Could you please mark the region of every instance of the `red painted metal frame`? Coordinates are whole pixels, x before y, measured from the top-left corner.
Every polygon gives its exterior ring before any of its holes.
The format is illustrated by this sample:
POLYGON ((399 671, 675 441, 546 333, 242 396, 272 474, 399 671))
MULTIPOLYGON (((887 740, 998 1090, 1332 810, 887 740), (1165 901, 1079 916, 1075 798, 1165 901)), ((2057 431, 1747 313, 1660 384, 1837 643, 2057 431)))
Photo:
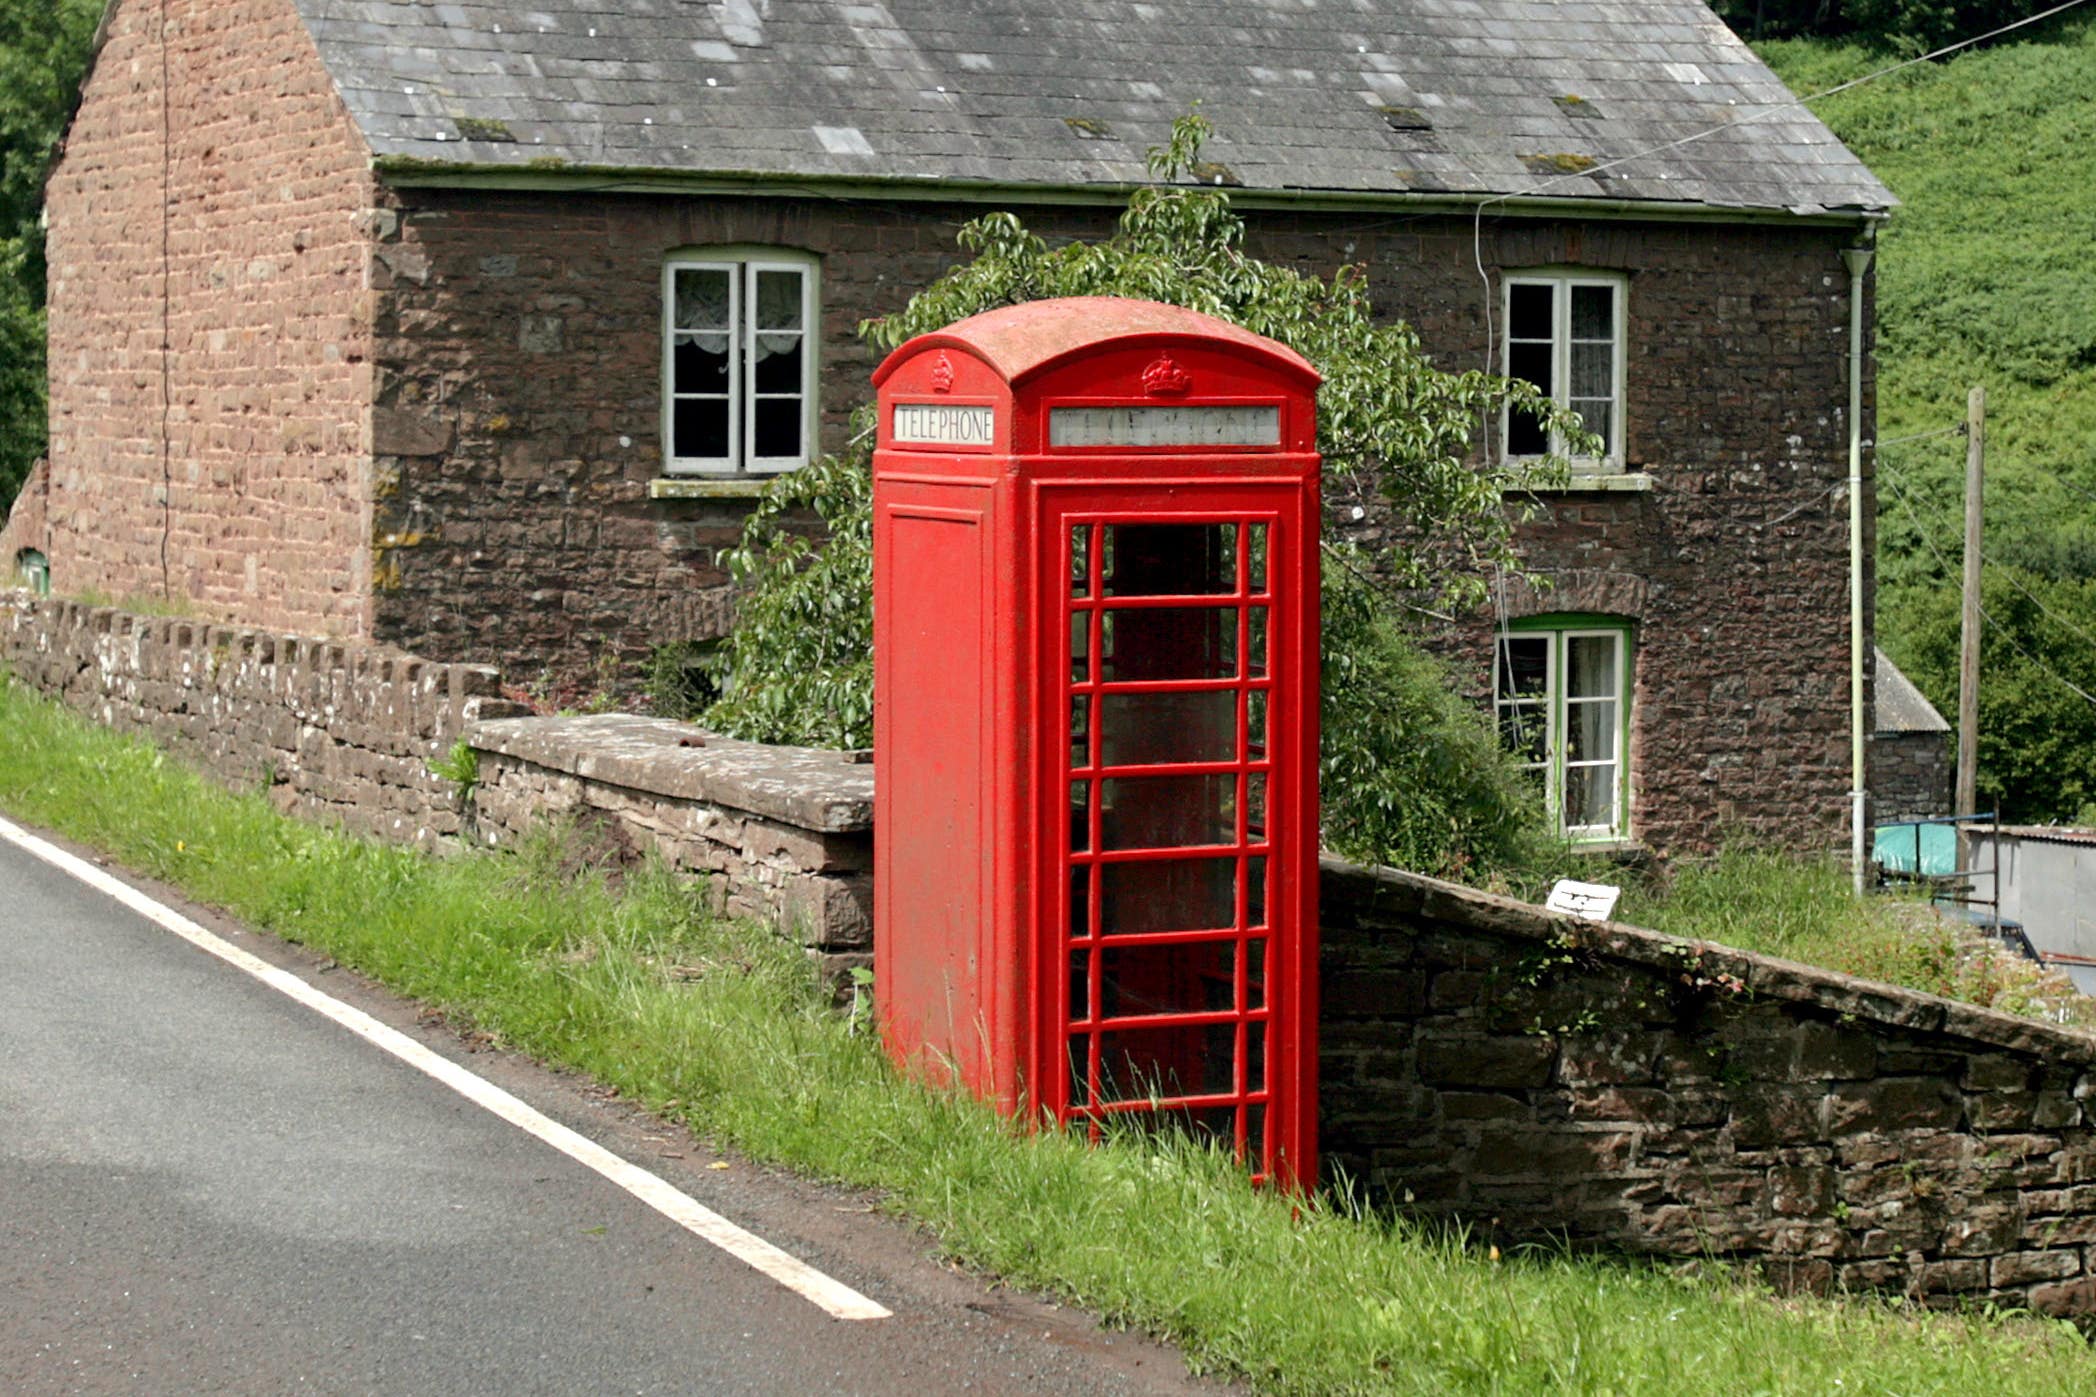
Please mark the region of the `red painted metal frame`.
MULTIPOLYGON (((1318 459, 1314 453, 1314 370, 1284 348, 1191 313, 1134 301, 1044 302, 981 316, 907 344, 882 365, 874 489, 876 697, 876 987, 885 1042, 898 1060, 957 1080, 1006 1108, 1099 1130, 1115 1115, 1139 1124, 1162 1112, 1207 1111, 1257 1176, 1292 1188, 1313 1183, 1316 1168, 1318 459), (1243 404, 1280 405, 1276 447, 1047 447, 1051 407, 1243 404), (1178 595, 1105 596, 1101 568, 1108 526, 1233 525, 1230 589, 1178 595), (1213 857, 1235 864, 1229 925, 1108 934, 1102 923, 1107 868, 1213 857), (1100 765, 1108 697, 1207 693, 1235 696, 1229 759, 1100 765), (1107 612, 1235 612, 1231 673, 1194 678, 1106 678, 1102 645, 1107 612), (1226 778, 1233 828, 1215 842, 1104 849, 1106 783, 1165 776, 1226 778), (1170 1081, 1108 1101, 1104 1040, 1118 1031, 1171 1031, 1190 1042, 1229 1041, 1227 1077, 1175 1096, 1170 1081), (1202 959, 1212 947, 1231 946, 1228 1002, 1105 1017, 1107 954, 1145 950, 1172 980, 1218 989, 1202 959), (891 441, 894 403, 993 405, 992 450, 891 441), (1164 355, 1191 388, 1163 402, 1144 385, 1164 355), (1072 528, 1088 530, 1086 593, 1072 596, 1072 528), (1089 667, 1072 676, 1070 618, 1082 617, 1089 667), (1250 577, 1252 526, 1265 529, 1265 587, 1250 577), (1072 759, 1072 701, 1087 705, 1085 755, 1072 759), (1086 790, 1083 848, 1072 839, 1072 782, 1086 790), (1255 611, 1264 608, 1265 667, 1251 672, 1255 611), (1254 921, 1253 868, 1264 867, 1264 923, 1254 921), (1256 748, 1246 725, 1263 702, 1268 741, 1256 748), (1073 1003, 1072 955, 1084 957, 1083 1004, 1073 1003), (1251 825, 1254 787, 1264 782, 1264 829, 1251 825), (1251 947, 1263 948, 1263 996, 1252 982, 1251 947), (1072 906, 1072 871, 1085 876, 1086 906, 1072 906), (1083 1072, 1073 1080, 1068 1049, 1081 1044, 1083 1072)), ((1133 962, 1124 957, 1123 996, 1135 995, 1133 962)))

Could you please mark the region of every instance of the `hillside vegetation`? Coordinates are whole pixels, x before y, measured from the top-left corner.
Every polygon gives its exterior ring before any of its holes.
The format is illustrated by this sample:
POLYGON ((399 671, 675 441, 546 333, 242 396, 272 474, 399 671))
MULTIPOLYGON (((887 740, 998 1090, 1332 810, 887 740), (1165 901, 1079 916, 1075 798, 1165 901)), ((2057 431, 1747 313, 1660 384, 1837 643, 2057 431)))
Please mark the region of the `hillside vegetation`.
MULTIPOLYGON (((2096 818, 2096 597, 2096 180, 2091 177, 2096 128, 2096 17, 2068 16, 2019 32, 2019 40, 1913 68, 1813 105, 1815 110, 1903 201, 1881 239, 1878 269, 1880 643, 1947 715, 1955 714, 1964 440, 1960 433, 1969 386, 1985 385, 1988 401, 1981 768, 1980 801, 2019 821, 2096 818)), ((1760 52, 1797 92, 1809 94, 1889 65, 1897 54, 1850 40, 1806 38, 1761 44, 1760 52)))

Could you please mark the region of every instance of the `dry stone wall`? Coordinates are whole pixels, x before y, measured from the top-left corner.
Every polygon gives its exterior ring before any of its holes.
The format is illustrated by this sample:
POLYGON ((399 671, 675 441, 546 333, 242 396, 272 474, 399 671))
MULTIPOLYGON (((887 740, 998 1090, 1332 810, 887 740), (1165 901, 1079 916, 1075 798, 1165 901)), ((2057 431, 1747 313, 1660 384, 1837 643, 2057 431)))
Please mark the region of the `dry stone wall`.
POLYGON ((2096 1037, 1790 963, 1609 924, 1581 923, 1426 878, 1327 863, 1323 879, 1322 1143, 1327 1158, 1386 1198, 1508 1238, 1549 1238, 1670 1257, 1714 1256, 1760 1263, 1779 1284, 1811 1290, 1890 1289, 1936 1308, 1989 1300, 2086 1321, 2096 1316, 2096 1139, 2087 1112, 2096 1091, 2096 1037))
POLYGON ((474 813, 480 837, 490 844, 514 843, 548 815, 609 822, 632 844, 657 850, 673 868, 705 876, 718 907, 731 915, 773 918, 810 951, 831 979, 871 963, 872 767, 839 752, 757 745, 699 732, 686 724, 629 715, 509 719, 477 723, 466 736, 481 757, 474 813))
POLYGON ((390 649, 179 619, 153 617, 16 591, 0 594, 0 669, 111 728, 144 736, 232 786, 266 787, 281 809, 337 820, 353 830, 425 844, 460 829, 455 787, 427 770, 430 760, 446 751, 473 717, 515 709, 498 695, 499 674, 485 666, 436 664, 390 649))

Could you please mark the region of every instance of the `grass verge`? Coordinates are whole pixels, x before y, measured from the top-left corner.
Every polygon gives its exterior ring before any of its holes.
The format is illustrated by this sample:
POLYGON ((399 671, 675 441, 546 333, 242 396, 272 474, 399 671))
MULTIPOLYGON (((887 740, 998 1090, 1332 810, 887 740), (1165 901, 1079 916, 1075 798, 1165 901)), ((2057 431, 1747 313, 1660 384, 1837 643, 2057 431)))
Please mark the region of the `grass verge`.
POLYGON ((1616 915, 1623 921, 1688 939, 1705 940, 1902 986, 2038 1020, 2087 1027, 2096 1026, 2092 1004, 2062 976, 2013 953, 1973 931, 1951 925, 1919 900, 1895 894, 1856 899, 1847 867, 1833 858, 1804 858, 1781 852, 1734 846, 1712 859, 1682 861, 1661 884, 1629 885, 1616 915))
POLYGON ((1055 1133, 1021 1134, 979 1106, 896 1079, 870 1040, 830 1011, 798 954, 761 930, 708 920, 689 887, 653 868, 612 890, 595 874, 565 875, 552 844, 518 857, 430 858, 281 818, 259 797, 226 794, 149 747, 93 728, 23 689, 0 682, 0 805, 414 995, 513 1047, 587 1072, 656 1110, 762 1158, 884 1192, 895 1208, 927 1225, 954 1257, 1179 1342, 1199 1367, 1249 1376, 1263 1391, 1295 1393, 2043 1393, 2096 1389, 2096 1359, 2068 1325, 1976 1314, 1934 1317, 1878 1301, 1779 1300, 1715 1267, 1698 1277, 1538 1251, 1502 1259, 1338 1203, 1303 1212, 1249 1187, 1229 1163, 1191 1146, 1082 1145, 1055 1133))

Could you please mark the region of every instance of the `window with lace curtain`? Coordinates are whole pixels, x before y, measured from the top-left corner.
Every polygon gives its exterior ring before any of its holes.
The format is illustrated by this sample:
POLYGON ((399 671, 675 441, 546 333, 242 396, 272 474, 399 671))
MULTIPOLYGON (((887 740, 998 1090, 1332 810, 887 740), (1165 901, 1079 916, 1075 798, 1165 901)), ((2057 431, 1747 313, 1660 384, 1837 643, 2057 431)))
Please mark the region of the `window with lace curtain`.
POLYGON ((1608 618, 1567 616, 1515 621, 1497 639, 1495 660, 1494 706, 1503 742, 1541 782, 1549 810, 1560 832, 1573 841, 1612 841, 1628 837, 1628 759, 1631 635, 1628 625, 1608 618))
POLYGON ((762 475, 793 469, 809 462, 815 430, 815 327, 817 323, 817 267, 812 256, 775 249, 725 248, 678 253, 665 262, 663 288, 663 436, 666 473, 697 475, 762 475))

